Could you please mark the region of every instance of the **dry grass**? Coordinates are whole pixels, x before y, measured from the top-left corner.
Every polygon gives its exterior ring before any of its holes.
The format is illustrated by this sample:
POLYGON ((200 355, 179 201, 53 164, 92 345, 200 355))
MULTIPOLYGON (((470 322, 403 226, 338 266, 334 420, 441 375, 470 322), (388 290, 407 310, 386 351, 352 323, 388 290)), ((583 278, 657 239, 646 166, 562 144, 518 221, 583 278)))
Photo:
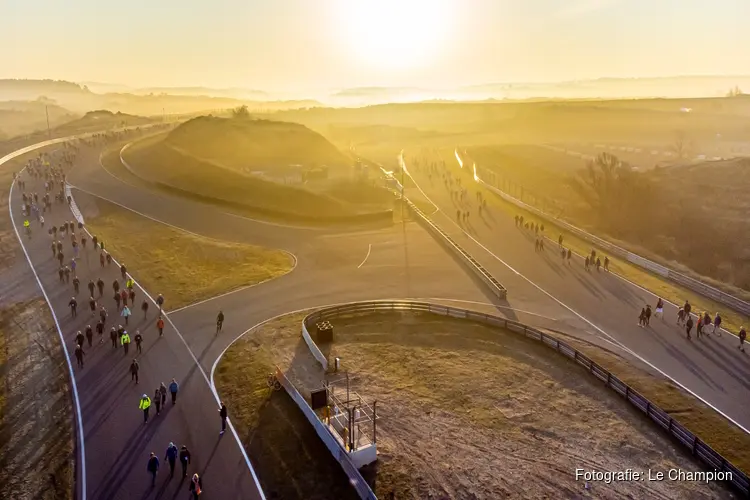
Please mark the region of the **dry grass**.
POLYGON ((270 391, 266 383, 267 374, 274 372, 274 363, 269 352, 261 347, 249 336, 229 348, 216 371, 216 384, 218 392, 227 406, 258 476, 266 496, 270 498, 322 500, 332 498, 345 500, 358 498, 349 484, 347 478, 297 406, 283 390, 278 392, 270 391))
POLYGON ((43 299, 14 304, 0 311, 0 350, 2 354, 0 395, 7 405, 0 410, 0 482, 3 486, 3 498, 24 499, 71 499, 74 495, 73 417, 66 366, 62 361, 62 351, 51 316, 43 299))
POLYGON ((173 309, 240 287, 255 284, 285 274, 292 269, 293 261, 290 255, 279 250, 267 249, 251 245, 226 242, 190 234, 152 221, 105 201, 96 199, 98 213, 93 216, 88 215, 86 223, 89 231, 105 242, 108 251, 117 256, 127 255, 127 266, 148 290, 163 294, 169 298, 169 306, 173 309))
MULTIPOLYGON (((379 461, 364 471, 380 498, 394 492, 396 498, 553 498, 583 496, 583 484, 575 481, 574 470, 578 467, 601 470, 664 470, 674 467, 700 471, 698 465, 641 414, 572 363, 539 344, 502 330, 431 315, 380 314, 335 319, 336 339, 332 346, 321 346, 332 356, 340 356, 354 389, 368 401, 377 400, 379 411, 378 439, 379 461)), ((299 336, 300 315, 271 321, 239 342, 264 351, 299 384, 319 384, 321 376, 299 336)), ((730 496, 721 487, 687 483, 646 481, 611 485, 595 484, 592 491, 598 498, 721 498, 730 496)), ((646 384, 648 376, 618 359, 624 380, 634 380, 643 393, 658 400, 673 390, 658 379, 646 384)), ((592 357, 607 367, 609 358, 599 356, 594 347, 585 346, 592 357)), ((719 415, 702 414, 706 427, 718 423, 719 415)))

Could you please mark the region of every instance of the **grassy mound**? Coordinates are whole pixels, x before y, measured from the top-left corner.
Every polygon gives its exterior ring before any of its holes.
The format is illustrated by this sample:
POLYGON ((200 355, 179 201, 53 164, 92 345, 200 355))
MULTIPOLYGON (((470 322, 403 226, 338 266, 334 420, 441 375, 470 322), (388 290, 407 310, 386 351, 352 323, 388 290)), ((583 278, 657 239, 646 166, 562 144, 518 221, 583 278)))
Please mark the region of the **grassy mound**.
POLYGON ((340 151, 321 135, 300 124, 244 118, 222 118, 203 116, 189 121, 179 126, 166 137, 165 143, 172 147, 185 151, 198 158, 212 160, 230 168, 238 169, 255 168, 265 169, 289 165, 346 167, 350 162, 340 151))
POLYGON ((203 117, 184 124, 165 136, 157 136, 137 143, 123 152, 123 157, 134 173, 161 188, 185 196, 278 220, 312 223, 383 221, 390 220, 394 197, 370 180, 361 177, 342 154, 323 138, 299 125, 243 119, 223 119, 203 117), (314 169, 325 172, 319 179, 305 177, 314 169), (303 154, 309 144, 315 145, 310 154, 303 154), (247 132, 257 128, 263 131, 255 136, 247 132), (259 164, 264 164, 264 172, 255 170, 259 164), (267 142, 267 150, 262 152, 262 141, 267 142), (296 162, 297 167, 289 167, 289 162, 296 162))

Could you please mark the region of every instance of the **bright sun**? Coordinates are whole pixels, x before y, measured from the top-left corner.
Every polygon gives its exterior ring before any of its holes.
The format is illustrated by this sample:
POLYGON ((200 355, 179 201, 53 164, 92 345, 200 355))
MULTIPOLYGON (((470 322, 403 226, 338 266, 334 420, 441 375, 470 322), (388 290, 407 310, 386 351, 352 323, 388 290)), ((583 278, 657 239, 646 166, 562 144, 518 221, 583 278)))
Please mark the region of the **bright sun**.
POLYGON ((451 0, 341 0, 337 9, 345 38, 343 42, 352 52, 354 56, 370 65, 383 69, 399 69, 424 65, 439 54, 451 23, 451 0))

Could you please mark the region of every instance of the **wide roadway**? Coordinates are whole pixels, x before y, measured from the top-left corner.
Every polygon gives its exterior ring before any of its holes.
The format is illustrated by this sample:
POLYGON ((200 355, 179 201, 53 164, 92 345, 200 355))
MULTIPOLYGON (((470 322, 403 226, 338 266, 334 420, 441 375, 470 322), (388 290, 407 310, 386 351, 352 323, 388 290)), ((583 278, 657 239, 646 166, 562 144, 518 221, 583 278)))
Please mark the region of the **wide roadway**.
MULTIPOLYGON (((116 264, 102 268, 90 241, 78 260, 77 272, 81 281, 78 317, 72 318, 67 305, 73 293, 72 284, 60 283, 49 237, 35 222, 33 239, 21 238, 53 307, 71 355, 76 332, 97 322, 88 309, 88 280, 104 279, 105 295, 97 299, 110 312, 102 344, 96 334, 92 348, 86 347, 85 367, 75 369, 83 423, 88 498, 140 498, 178 494, 188 483, 180 478, 169 479, 164 462, 155 489, 151 490, 145 467, 149 452, 154 451, 161 459, 169 442, 188 446, 194 458, 189 470, 203 475, 205 491, 222 498, 258 498, 253 479, 236 439, 229 433, 219 436, 218 406, 209 382, 215 361, 231 341, 253 325, 289 311, 347 301, 386 298, 435 298, 465 301, 541 327, 558 327, 556 307, 532 314, 514 311, 511 305, 497 301, 478 284, 447 251, 415 223, 355 231, 312 231, 272 226, 221 212, 213 207, 149 192, 121 182, 100 169, 97 150, 84 151, 68 180, 83 189, 72 191, 84 217, 96 214, 102 196, 142 214, 186 230, 222 239, 275 246, 294 253, 299 264, 291 273, 264 284, 221 296, 169 314, 163 339, 158 337, 155 327, 155 307, 153 303, 145 320, 139 308, 146 293, 139 287, 128 331, 132 338, 138 328, 144 337, 143 354, 137 353, 133 342, 127 356, 121 346, 111 347, 108 331, 112 325, 125 324, 114 306, 112 283, 116 278, 123 282, 116 264), (137 403, 144 392, 151 397, 161 381, 167 386, 173 377, 181 384, 177 405, 168 404, 159 417, 152 405, 149 423, 145 425, 137 403), (140 362, 140 384, 132 382, 127 368, 135 356, 140 362), (221 334, 214 336, 216 312, 222 308, 227 317, 221 334)), ((55 205, 52 213, 46 214, 46 227, 74 219, 66 205, 55 205)), ((69 236, 62 239, 67 262, 73 254, 69 236)), ((43 192, 41 183, 29 179, 27 191, 43 192)), ((17 187, 12 192, 13 207, 19 207, 21 194, 17 187)), ((13 222, 20 229, 24 218, 15 210, 13 222)), ((113 257, 127 263, 127 255, 113 257)), ((147 290, 154 297, 161 290, 147 290)))
MULTIPOLYGON (((516 228, 512 213, 491 207, 480 217, 476 197, 478 187, 467 168, 462 170, 457 163, 449 162, 445 171, 454 178, 459 178, 468 191, 464 203, 452 196, 442 180, 443 170, 429 177, 427 171, 413 166, 407 168, 420 188, 408 190, 407 195, 413 198, 429 198, 440 210, 433 214, 432 219, 459 242, 509 290, 509 296, 543 294, 555 297, 572 314, 578 316, 591 336, 609 338, 622 345, 709 403, 746 429, 750 429, 750 414, 747 410, 747 402, 750 395, 750 365, 746 356, 737 349, 738 341, 735 336, 724 334, 720 339, 712 335, 698 341, 693 330, 693 340, 688 342, 683 328, 676 326, 676 307, 666 303, 664 320, 652 318, 649 328, 638 327, 638 315, 647 303, 654 308, 657 298, 650 292, 607 272, 585 271, 581 257, 573 257, 570 267, 562 261, 557 244, 547 244, 544 251, 538 254, 534 249, 535 235, 527 230, 516 228), (469 221, 456 221, 456 210, 470 210, 469 221)), ((484 196, 496 196, 485 190, 484 196)), ((549 234, 554 241, 558 234, 549 234)))

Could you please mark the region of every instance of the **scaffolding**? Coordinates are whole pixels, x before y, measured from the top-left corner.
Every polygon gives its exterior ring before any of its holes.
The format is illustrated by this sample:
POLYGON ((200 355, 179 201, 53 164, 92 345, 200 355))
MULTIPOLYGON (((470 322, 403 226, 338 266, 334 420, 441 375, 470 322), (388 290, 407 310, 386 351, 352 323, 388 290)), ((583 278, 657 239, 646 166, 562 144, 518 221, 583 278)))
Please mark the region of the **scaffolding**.
POLYGON ((358 393, 350 390, 348 374, 336 380, 331 380, 324 384, 326 391, 328 404, 324 411, 324 420, 334 434, 341 442, 346 450, 350 453, 371 445, 375 447, 377 440, 377 401, 371 405, 364 401, 358 393))

